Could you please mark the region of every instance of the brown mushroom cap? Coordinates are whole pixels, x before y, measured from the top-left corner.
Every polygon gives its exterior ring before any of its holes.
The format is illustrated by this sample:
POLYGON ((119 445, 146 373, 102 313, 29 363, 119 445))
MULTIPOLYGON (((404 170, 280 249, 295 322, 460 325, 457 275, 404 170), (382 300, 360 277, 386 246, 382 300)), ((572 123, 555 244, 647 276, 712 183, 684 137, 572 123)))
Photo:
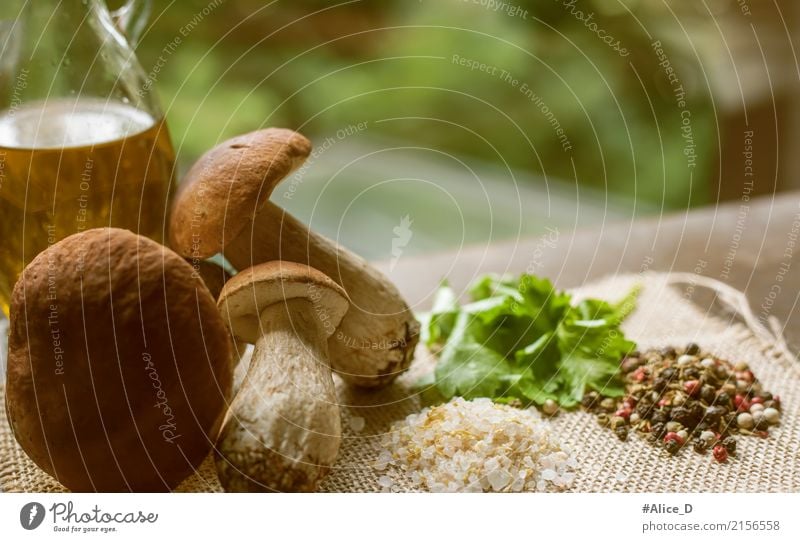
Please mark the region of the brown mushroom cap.
POLYGON ((221 312, 228 321, 232 332, 238 339, 254 344, 261 335, 260 315, 265 308, 276 303, 283 303, 290 299, 304 298, 309 300, 322 323, 322 328, 326 338, 335 331, 350 306, 343 289, 325 274, 309 266, 292 262, 280 261, 271 261, 247 269, 239 273, 227 282, 219 296, 218 305, 221 312))
POLYGON ((34 462, 68 488, 77 491, 150 491, 171 489, 198 467, 214 445, 231 392, 232 371, 230 339, 223 321, 206 287, 193 274, 191 266, 176 254, 157 243, 122 229, 103 228, 72 235, 40 253, 24 270, 12 293, 6 399, 6 408, 14 436, 34 462))
POLYGON ((299 133, 286 129, 268 128, 232 138, 207 151, 193 166, 186 175, 173 204, 170 227, 170 241, 172 248, 183 256, 203 259, 222 251, 226 243, 236 238, 268 199, 277 184, 305 161, 311 150, 311 142, 299 133))

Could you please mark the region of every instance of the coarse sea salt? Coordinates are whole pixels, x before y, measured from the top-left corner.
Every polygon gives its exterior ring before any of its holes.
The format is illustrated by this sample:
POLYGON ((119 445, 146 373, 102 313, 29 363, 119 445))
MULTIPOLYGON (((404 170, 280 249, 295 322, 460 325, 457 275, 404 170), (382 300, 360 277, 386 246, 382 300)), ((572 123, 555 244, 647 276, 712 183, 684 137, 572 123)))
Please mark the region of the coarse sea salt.
POLYGON ((385 490, 398 484, 389 475, 399 476, 401 472, 415 486, 435 492, 456 492, 479 491, 491 492, 556 491, 571 487, 578 464, 575 456, 554 438, 545 422, 534 409, 521 409, 493 403, 490 399, 467 400, 455 398, 449 402, 408 416, 403 421, 396 423, 382 441, 384 448, 377 463, 381 471, 390 466, 395 468, 381 477, 380 484, 385 490))

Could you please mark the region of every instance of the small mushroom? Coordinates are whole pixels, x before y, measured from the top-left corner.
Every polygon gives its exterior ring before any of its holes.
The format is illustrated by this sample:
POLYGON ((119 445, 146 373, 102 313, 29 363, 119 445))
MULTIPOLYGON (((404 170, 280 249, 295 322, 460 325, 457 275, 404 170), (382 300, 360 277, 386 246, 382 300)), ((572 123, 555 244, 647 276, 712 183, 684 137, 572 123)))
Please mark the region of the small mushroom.
POLYGON ((247 374, 233 401, 218 443, 216 464, 220 482, 227 491, 313 491, 336 459, 341 441, 341 421, 329 362, 327 341, 349 308, 343 289, 321 272, 302 264, 276 261, 246 269, 227 282, 219 297, 218 306, 236 338, 255 345, 247 374))
POLYGON ((121 229, 103 228, 77 233, 45 249, 23 271, 12 294, 6 396, 6 407, 11 428, 21 447, 37 465, 72 491, 162 491, 174 488, 200 465, 215 443, 231 393, 230 335, 210 293, 180 256, 153 241, 121 229))
POLYGON ((179 253, 192 258, 205 258, 221 251, 234 267, 241 269, 273 260, 291 261, 310 265, 329 276, 346 290, 351 306, 339 329, 328 341, 332 367, 346 382, 365 387, 385 386, 410 366, 419 337, 419 324, 397 289, 388 278, 360 257, 334 242, 309 230, 305 225, 268 200, 276 185, 304 162, 311 150, 310 141, 296 132, 271 128, 236 137, 221 144, 203 155, 187 174, 173 207, 170 229, 171 244, 179 253))

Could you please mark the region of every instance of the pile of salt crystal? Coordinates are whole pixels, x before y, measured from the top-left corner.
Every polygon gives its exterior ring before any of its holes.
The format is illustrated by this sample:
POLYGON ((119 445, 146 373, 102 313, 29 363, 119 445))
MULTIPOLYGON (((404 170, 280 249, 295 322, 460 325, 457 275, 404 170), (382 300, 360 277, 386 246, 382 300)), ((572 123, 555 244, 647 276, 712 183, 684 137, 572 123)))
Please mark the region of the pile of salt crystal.
MULTIPOLYGON (((455 491, 484 492, 552 491, 571 487, 577 462, 568 449, 561 446, 551 434, 547 425, 533 409, 524 410, 494 403, 488 399, 467 400, 456 398, 447 403, 410 415, 403 421, 396 424, 383 438, 384 448, 374 466, 380 470, 402 471, 414 486, 436 492, 455 491)), ((391 491, 399 486, 389 475, 382 475, 378 482, 384 491, 391 491)))

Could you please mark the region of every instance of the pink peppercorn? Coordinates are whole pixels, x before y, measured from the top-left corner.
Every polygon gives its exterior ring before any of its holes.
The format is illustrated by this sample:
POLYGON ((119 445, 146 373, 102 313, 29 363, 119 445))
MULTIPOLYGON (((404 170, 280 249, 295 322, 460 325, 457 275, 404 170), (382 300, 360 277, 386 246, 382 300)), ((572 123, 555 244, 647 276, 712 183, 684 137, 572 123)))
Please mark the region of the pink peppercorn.
POLYGON ((723 445, 720 444, 713 447, 713 456, 716 461, 722 463, 727 461, 728 457, 728 453, 726 449, 723 445))
POLYGON ((684 443, 684 439, 679 435, 675 432, 668 432, 664 437, 664 442, 672 441, 676 441, 679 445, 683 445, 684 443))
POLYGON ((701 388, 699 380, 689 380, 684 383, 684 388, 687 394, 691 396, 695 396, 696 394, 700 392, 701 388))

